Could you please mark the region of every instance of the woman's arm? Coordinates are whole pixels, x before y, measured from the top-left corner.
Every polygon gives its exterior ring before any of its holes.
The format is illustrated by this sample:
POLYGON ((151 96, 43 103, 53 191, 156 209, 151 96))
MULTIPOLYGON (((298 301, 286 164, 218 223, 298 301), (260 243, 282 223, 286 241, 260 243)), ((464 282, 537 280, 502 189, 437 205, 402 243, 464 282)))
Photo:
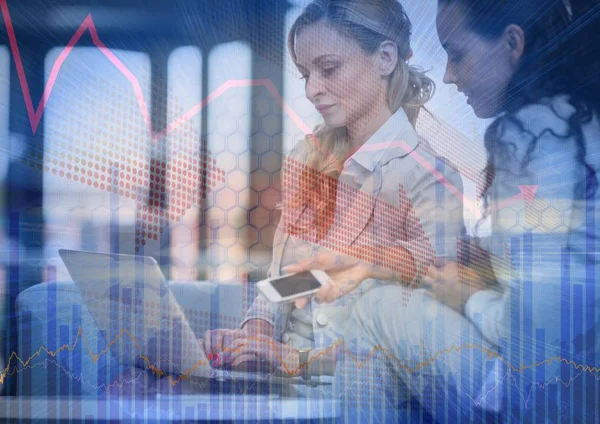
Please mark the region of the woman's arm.
POLYGON ((302 375, 303 367, 308 366, 311 376, 334 375, 336 367, 337 354, 340 350, 340 344, 335 344, 329 347, 310 350, 307 363, 301 363, 299 350, 291 345, 278 342, 271 337, 263 335, 258 335, 252 337, 242 338, 234 340, 230 347, 226 349, 227 359, 231 366, 237 369, 250 370, 260 370, 264 372, 271 372, 286 377, 296 377, 302 375))
POLYGON ((408 249, 400 246, 352 246, 344 252, 353 258, 368 258, 365 262, 368 272, 365 278, 370 278, 400 282, 407 284, 415 279, 416 269, 415 262, 411 253, 408 249), (398 263, 392 268, 390 258, 393 258, 398 263))

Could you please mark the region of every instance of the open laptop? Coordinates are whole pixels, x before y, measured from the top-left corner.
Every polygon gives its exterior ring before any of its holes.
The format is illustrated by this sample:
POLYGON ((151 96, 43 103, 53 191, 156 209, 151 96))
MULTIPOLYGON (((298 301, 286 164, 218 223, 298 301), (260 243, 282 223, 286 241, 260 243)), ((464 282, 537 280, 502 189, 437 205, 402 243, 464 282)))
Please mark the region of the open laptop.
POLYGON ((262 373, 236 372, 212 368, 201 343, 197 339, 182 309, 169 288, 168 283, 155 259, 151 257, 78 251, 60 249, 59 253, 72 279, 79 289, 93 319, 104 335, 109 349, 120 363, 146 369, 152 369, 159 374, 179 375, 186 378, 194 377, 225 380, 264 382, 279 384, 297 384, 303 380, 297 378, 281 378, 262 373))

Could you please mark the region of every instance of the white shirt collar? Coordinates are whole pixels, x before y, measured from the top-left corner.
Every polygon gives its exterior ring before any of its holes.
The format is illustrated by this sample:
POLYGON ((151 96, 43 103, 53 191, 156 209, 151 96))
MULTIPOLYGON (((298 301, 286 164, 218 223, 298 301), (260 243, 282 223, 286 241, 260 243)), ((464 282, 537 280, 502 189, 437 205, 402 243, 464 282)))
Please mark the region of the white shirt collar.
POLYGON ((394 157, 402 157, 406 155, 416 147, 418 143, 416 132, 408 120, 403 108, 399 108, 352 156, 346 160, 345 165, 350 161, 360 164, 364 168, 373 172, 377 164, 384 160, 388 160, 394 157))

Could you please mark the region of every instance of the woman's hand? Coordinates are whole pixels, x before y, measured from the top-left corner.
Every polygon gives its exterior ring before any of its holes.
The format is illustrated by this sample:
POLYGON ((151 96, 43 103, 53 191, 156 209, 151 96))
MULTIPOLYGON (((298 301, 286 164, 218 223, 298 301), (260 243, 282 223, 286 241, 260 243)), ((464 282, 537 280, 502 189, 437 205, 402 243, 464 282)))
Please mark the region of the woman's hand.
POLYGON ((228 364, 234 369, 248 371, 272 373, 285 376, 296 376, 299 368, 299 354, 298 349, 290 345, 281 343, 272 338, 265 335, 258 335, 246 338, 241 338, 234 340, 231 346, 224 351, 224 355, 228 364))
POLYGON ((427 274, 423 279, 424 283, 431 286, 430 291, 435 299, 462 314, 464 313, 464 307, 470 297, 478 291, 484 289, 485 284, 478 273, 468 267, 452 262, 444 262, 446 263, 435 264, 429 267, 427 274))
MULTIPOLYGON (((284 268, 285 273, 296 273, 311 270, 322 270, 326 272, 330 279, 315 293, 315 299, 319 302, 323 302, 330 303, 352 291, 362 283, 366 279, 370 278, 372 274, 372 266, 365 262, 355 258, 335 252, 328 251, 324 251, 316 254, 313 258, 309 258, 284 268)), ((296 299, 296 306, 301 309, 308 304, 308 298, 296 299)))
POLYGON ((248 337, 248 333, 244 330, 240 329, 216 329, 214 330, 207 330, 204 334, 204 348, 207 358, 212 361, 214 366, 218 366, 223 365, 222 353, 227 349, 231 347, 233 342, 238 339, 243 339, 248 337))

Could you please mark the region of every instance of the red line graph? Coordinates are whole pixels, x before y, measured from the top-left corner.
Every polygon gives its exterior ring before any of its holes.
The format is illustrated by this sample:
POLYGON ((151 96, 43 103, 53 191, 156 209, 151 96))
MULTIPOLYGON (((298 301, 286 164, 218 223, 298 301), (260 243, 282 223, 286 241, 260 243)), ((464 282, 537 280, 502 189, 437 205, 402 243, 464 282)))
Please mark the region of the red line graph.
MULTIPOLYGON (((270 80, 230 80, 224 83, 211 93, 203 100, 170 122, 162 131, 154 132, 151 123, 149 109, 138 80, 135 76, 126 66, 100 39, 91 14, 86 17, 57 59, 52 68, 41 99, 36 110, 34 107, 9 10, 6 0, 0 0, 0 7, 8 35, 9 41, 24 99, 33 134, 35 134, 38 127, 62 66, 71 52, 86 31, 90 33, 93 43, 102 53, 123 75, 131 84, 135 94, 139 108, 153 143, 161 139, 191 119, 210 103, 232 88, 240 87, 263 86, 269 91, 292 121, 307 135, 312 133, 311 129, 304 123, 300 117, 283 99, 281 95, 270 80)), ((466 197, 449 181, 429 164, 416 152, 410 150, 410 155, 423 165, 442 184, 454 195, 462 199, 465 206, 475 213, 478 208, 476 204, 466 197)), ((505 207, 523 198, 523 192, 510 199, 505 200, 501 206, 505 207)), ((402 142, 394 142, 400 147, 408 149, 402 142)))
POLYGON ((149 132, 152 136, 153 142, 162 138, 197 114, 208 104, 230 89, 236 87, 263 86, 269 90, 284 110, 305 133, 310 133, 311 131, 296 113, 284 101, 270 80, 229 80, 216 89, 201 102, 191 108, 169 123, 165 129, 156 133, 152 130, 149 109, 138 80, 135 76, 117 56, 101 41, 91 14, 86 17, 59 56, 52 68, 41 99, 36 110, 33 103, 21 57, 15 32, 7 3, 7 0, 0 0, 0 7, 8 35, 11 51, 15 61, 16 68, 33 134, 35 134, 55 84, 62 65, 86 31, 90 33, 93 43, 101 52, 124 76, 132 85, 140 110, 149 132))

